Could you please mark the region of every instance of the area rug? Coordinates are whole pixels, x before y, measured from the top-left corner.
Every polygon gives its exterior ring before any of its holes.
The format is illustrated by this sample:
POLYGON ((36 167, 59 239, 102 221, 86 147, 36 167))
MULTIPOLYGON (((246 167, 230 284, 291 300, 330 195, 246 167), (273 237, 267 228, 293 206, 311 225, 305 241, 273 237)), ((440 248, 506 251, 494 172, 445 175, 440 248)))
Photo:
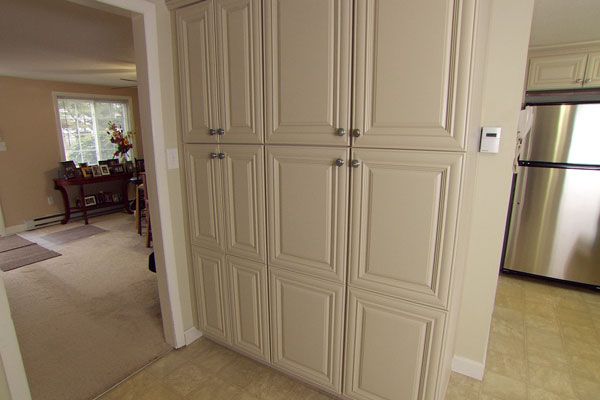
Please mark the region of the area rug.
POLYGON ((89 237, 96 235, 100 233, 106 232, 106 230, 94 225, 85 225, 70 229, 49 234, 41 237, 41 239, 57 245, 71 242, 77 240, 89 237))
POLYGON ((13 235, 5 237, 0 237, 0 253, 11 250, 27 246, 34 244, 35 243, 16 235, 13 235))
POLYGON ((34 263, 56 257, 61 255, 61 254, 45 248, 36 244, 18 248, 0 253, 0 269, 5 272, 12 270, 34 263))

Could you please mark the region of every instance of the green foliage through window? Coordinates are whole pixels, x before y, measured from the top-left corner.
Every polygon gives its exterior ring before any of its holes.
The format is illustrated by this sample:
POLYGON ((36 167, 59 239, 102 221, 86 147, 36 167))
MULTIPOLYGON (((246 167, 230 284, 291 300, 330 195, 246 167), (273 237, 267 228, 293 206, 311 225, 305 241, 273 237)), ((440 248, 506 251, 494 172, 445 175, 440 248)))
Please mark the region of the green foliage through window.
POLYGON ((116 147, 110 140, 110 136, 106 133, 109 121, 121 126, 125 132, 130 131, 128 103, 122 100, 58 98, 58 110, 65 155, 65 160, 72 160, 76 163, 86 163, 90 165, 97 164, 99 160, 103 160, 113 158, 116 147))

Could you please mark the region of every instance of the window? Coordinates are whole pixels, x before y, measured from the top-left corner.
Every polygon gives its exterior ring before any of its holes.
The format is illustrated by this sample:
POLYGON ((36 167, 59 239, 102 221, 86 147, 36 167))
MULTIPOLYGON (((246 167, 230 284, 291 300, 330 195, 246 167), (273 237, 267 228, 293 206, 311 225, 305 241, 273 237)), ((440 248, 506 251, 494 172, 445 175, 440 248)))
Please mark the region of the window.
POLYGON ((124 132, 132 130, 129 120, 129 99, 79 98, 57 96, 57 102, 58 118, 60 122, 60 128, 65 160, 72 160, 76 163, 87 163, 91 165, 96 164, 101 160, 112 159, 115 151, 115 145, 110 142, 110 137, 107 133, 108 122, 112 122, 122 126, 124 132))

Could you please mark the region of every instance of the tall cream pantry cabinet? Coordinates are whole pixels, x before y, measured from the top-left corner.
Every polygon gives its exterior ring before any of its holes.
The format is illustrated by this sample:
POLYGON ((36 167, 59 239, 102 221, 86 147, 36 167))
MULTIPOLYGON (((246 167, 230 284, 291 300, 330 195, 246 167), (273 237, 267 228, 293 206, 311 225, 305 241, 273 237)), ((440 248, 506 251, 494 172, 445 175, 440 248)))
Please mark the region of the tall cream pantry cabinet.
POLYGON ((206 336, 340 398, 362 400, 442 400, 450 370, 457 281, 459 277, 460 219, 464 212, 464 185, 468 144, 469 106, 477 0, 171 0, 176 28, 182 140, 189 219, 189 244, 197 303, 198 327, 206 336))

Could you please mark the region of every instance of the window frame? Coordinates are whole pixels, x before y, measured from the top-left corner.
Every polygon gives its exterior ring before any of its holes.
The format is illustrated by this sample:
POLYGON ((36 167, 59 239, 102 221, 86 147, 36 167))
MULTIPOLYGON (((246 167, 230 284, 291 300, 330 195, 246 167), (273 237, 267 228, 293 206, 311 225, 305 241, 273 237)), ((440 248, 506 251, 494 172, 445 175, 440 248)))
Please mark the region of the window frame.
POLYGON ((52 92, 55 119, 58 143, 59 145, 59 157, 60 161, 67 161, 65 151, 58 103, 59 99, 92 100, 113 100, 117 102, 122 102, 127 104, 127 117, 129 121, 130 129, 132 132, 136 132, 132 139, 133 147, 131 150, 131 156, 134 160, 137 156, 137 135, 133 110, 133 99, 131 96, 117 95, 110 95, 73 92, 52 92))

